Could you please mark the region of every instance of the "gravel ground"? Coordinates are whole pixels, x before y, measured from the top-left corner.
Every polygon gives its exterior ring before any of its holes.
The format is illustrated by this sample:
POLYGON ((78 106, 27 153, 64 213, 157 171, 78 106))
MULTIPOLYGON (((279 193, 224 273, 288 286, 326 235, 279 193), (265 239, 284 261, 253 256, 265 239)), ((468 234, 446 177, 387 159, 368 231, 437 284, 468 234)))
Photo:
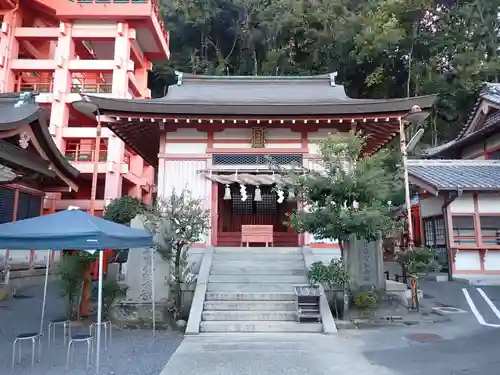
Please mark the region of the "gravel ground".
MULTIPOLYGON (((86 344, 76 345, 74 361, 68 372, 65 371, 66 349, 62 341, 62 328, 58 328, 56 343, 48 348, 46 335, 42 340, 42 361, 35 364, 35 368, 31 369, 31 344, 24 344, 22 362, 13 369, 11 368, 12 344, 16 335, 22 332, 35 332, 39 330, 40 315, 41 311, 43 287, 39 286, 16 291, 23 298, 18 298, 8 301, 0 302, 0 375, 79 375, 95 373, 95 363, 87 370, 85 369, 86 357, 86 344)), ((182 335, 174 332, 159 331, 156 338, 152 338, 152 331, 140 330, 122 330, 113 326, 113 336, 111 345, 104 352, 102 340, 101 369, 100 374, 133 375, 158 375, 179 345, 182 340, 182 335)), ((49 284, 44 331, 51 319, 59 318, 64 310, 64 301, 58 297, 58 287, 56 283, 49 284)), ((88 329, 74 327, 73 333, 86 333, 88 329)))

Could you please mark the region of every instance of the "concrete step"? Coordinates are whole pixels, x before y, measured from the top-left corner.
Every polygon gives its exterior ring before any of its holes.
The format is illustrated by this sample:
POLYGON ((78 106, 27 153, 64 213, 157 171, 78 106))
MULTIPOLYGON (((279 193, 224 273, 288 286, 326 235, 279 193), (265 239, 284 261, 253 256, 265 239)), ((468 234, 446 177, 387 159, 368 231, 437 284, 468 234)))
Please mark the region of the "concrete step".
POLYGON ((220 265, 213 265, 210 270, 210 275, 239 275, 243 274, 250 275, 286 275, 303 276, 307 276, 307 270, 303 267, 291 268, 287 268, 283 269, 272 266, 258 267, 251 266, 245 267, 231 267, 220 265))
POLYGON ((266 274, 262 275, 251 275, 242 273, 238 275, 216 275, 210 274, 208 282, 227 283, 282 283, 303 284, 308 282, 307 276, 281 275, 266 274))
POLYGON ((259 254, 263 253, 268 254, 302 254, 301 248, 293 247, 232 247, 216 247, 214 250, 214 254, 238 253, 253 254, 259 254))
POLYGON ((252 261, 303 261, 303 254, 291 254, 269 253, 245 253, 215 253, 213 256, 213 261, 228 260, 245 261, 243 260, 252 261))
POLYGON ((293 291, 287 292, 265 292, 261 291, 253 292, 234 292, 220 291, 218 292, 207 292, 205 296, 205 301, 243 301, 247 302, 252 301, 295 301, 295 295, 293 291))
POLYGON ((276 301, 263 300, 247 301, 233 300, 229 301, 225 300, 209 300, 204 302, 204 311, 267 311, 296 311, 296 304, 294 300, 284 301, 274 300, 276 301))
POLYGON ((287 333, 285 332, 300 333, 319 333, 323 331, 322 323, 302 323, 283 321, 202 321, 200 325, 200 331, 203 332, 280 332, 287 333))
POLYGON ((252 292, 256 293, 263 292, 282 292, 293 293, 293 283, 225 283, 209 282, 207 286, 207 292, 252 292))
POLYGON ((203 311, 202 316, 202 321, 296 321, 297 313, 294 311, 233 311, 203 311))

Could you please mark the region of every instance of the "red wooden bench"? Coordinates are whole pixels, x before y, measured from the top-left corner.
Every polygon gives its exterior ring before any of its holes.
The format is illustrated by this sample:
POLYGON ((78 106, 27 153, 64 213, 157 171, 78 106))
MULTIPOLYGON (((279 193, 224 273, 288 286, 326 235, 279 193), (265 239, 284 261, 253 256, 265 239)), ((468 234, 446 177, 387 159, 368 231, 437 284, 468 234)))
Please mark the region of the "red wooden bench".
POLYGON ((245 242, 247 247, 248 247, 250 243, 265 243, 267 248, 270 243, 273 247, 273 225, 241 225, 241 247, 245 242))

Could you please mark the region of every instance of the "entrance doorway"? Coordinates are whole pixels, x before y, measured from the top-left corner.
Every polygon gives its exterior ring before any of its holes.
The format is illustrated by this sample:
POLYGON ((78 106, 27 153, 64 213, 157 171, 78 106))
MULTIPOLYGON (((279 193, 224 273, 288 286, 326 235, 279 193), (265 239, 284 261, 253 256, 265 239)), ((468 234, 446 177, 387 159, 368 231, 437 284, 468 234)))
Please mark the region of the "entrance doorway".
MULTIPOLYGON (((237 184, 230 185, 231 193, 231 199, 224 200, 225 186, 219 183, 218 188, 218 209, 217 232, 217 246, 240 246, 241 242, 241 225, 273 225, 274 246, 279 247, 287 247, 298 246, 298 234, 292 229, 285 224, 289 220, 288 216, 297 206, 297 202, 285 199, 281 204, 277 202, 278 197, 272 186, 261 186, 261 200, 257 201, 254 200, 256 187, 252 186, 246 185, 247 197, 246 201, 241 200, 240 186, 237 184)), ((264 246, 264 244, 251 244, 251 246, 264 246)))

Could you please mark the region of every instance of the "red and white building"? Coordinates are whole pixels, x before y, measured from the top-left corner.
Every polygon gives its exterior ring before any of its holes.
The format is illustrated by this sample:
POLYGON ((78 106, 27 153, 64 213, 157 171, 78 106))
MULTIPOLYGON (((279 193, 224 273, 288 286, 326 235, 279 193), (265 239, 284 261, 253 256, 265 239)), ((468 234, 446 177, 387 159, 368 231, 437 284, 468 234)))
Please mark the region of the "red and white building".
POLYGON ((442 250, 444 264, 450 265, 449 272, 453 278, 463 278, 475 281, 487 280, 500 277, 500 110, 500 84, 486 84, 470 114, 469 120, 456 139, 448 143, 428 151, 428 156, 432 160, 409 160, 410 181, 420 187, 420 197, 421 231, 423 245, 442 250))
MULTIPOLYGON (((147 85, 148 75, 154 60, 167 60, 169 56, 169 39, 156 0, 0 0, 0 92, 5 93, 38 91, 37 103, 49 113, 48 127, 55 143, 68 161, 81 172, 78 181, 80 190, 46 195, 44 210, 50 212, 65 209, 70 205, 88 209, 90 205, 91 184, 96 144, 96 119, 83 116, 71 107, 72 102, 81 100, 82 95, 92 94, 110 98, 131 99, 152 97, 147 85)), ((154 168, 106 127, 102 133, 99 156, 97 198, 95 204, 96 214, 100 215, 107 202, 123 195, 132 195, 147 202, 151 201, 154 184, 154 168)))

